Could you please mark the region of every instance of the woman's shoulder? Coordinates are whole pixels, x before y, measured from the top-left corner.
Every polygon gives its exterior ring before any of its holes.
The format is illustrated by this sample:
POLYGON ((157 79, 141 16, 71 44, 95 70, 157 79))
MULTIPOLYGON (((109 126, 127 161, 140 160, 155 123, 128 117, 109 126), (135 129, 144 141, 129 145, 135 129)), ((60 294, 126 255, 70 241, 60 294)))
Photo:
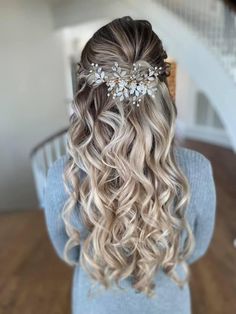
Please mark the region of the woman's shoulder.
POLYGON ((174 152, 175 150, 175 154, 179 162, 184 165, 192 165, 196 164, 199 165, 210 164, 210 160, 203 154, 198 151, 188 148, 181 146, 176 146, 174 152))
POLYGON ((175 155, 179 165, 185 170, 189 172, 190 171, 195 172, 196 170, 198 173, 200 169, 206 170, 207 168, 211 168, 211 163, 209 159, 203 154, 195 150, 191 149, 182 146, 178 146, 174 148, 175 155))
MULTIPOLYGON (((52 163, 49 167, 47 173, 47 177, 50 178, 57 178, 60 176, 61 178, 62 173, 64 173, 65 168, 68 163, 69 162, 71 157, 70 156, 69 154, 65 153, 52 162, 52 163)), ((80 177, 83 178, 86 173, 85 172, 81 167, 78 167, 78 172, 80 177)))
POLYGON ((213 179, 213 172, 212 165, 209 159, 203 154, 195 150, 180 146, 178 146, 174 149, 177 162, 180 167, 184 173, 187 177, 192 187, 193 188, 201 190, 200 186, 205 188, 209 185, 212 185, 213 179))

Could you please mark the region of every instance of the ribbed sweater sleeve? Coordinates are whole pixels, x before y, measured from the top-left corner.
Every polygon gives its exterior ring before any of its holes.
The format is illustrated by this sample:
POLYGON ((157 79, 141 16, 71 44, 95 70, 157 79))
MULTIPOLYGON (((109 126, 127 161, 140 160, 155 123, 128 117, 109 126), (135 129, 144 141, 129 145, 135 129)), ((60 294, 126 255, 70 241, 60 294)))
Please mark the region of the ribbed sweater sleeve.
POLYGON ((195 247, 192 255, 188 260, 189 263, 193 263, 200 258, 205 254, 208 248, 213 236, 215 223, 216 205, 216 191, 213 170, 212 166, 210 162, 206 157, 201 154, 197 153, 195 156, 195 162, 193 162, 190 171, 191 171, 190 178, 196 177, 192 182, 192 189, 193 193, 191 203, 192 201, 192 208, 195 209, 196 217, 194 225, 195 247))
POLYGON ((215 222, 216 204, 216 191, 213 171, 211 163, 204 155, 194 150, 182 147, 178 147, 176 151, 176 156, 179 164, 188 180, 190 188, 190 202, 187 211, 188 220, 191 221, 195 242, 195 247, 191 255, 187 261, 189 263, 193 263, 205 254, 213 236, 215 222))
MULTIPOLYGON (((47 229, 50 238, 54 248, 58 256, 64 261, 65 261, 63 254, 64 248, 69 238, 67 234, 65 229, 64 222, 61 215, 63 207, 67 200, 69 196, 64 188, 62 175, 63 173, 67 158, 66 154, 55 161, 48 170, 46 182, 46 186, 44 198, 44 216, 46 221, 47 229)), ((69 256, 73 261, 77 261, 79 257, 79 247, 75 247, 70 251, 69 256)), ((73 219, 73 226, 78 227, 76 224, 77 219, 73 219)))

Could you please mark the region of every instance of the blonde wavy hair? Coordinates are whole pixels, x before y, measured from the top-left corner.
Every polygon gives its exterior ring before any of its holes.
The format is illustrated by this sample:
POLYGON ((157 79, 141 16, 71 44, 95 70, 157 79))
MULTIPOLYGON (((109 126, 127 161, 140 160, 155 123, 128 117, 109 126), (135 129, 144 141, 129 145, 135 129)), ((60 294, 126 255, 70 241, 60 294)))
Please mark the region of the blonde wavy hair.
POLYGON ((177 112, 174 102, 170 95, 166 77, 161 77, 157 86, 158 90, 155 98, 145 95, 139 107, 132 105, 132 100, 120 101, 107 96, 107 87, 104 83, 96 87, 89 85, 86 76, 91 63, 99 63, 107 72, 116 60, 122 68, 130 68, 134 62, 141 61, 156 66, 161 66, 167 55, 158 36, 153 32, 151 24, 145 20, 133 20, 130 16, 116 19, 99 29, 89 40, 82 51, 78 79, 78 88, 73 103, 73 113, 70 119, 70 126, 68 131, 67 150, 70 156, 63 175, 65 185, 70 194, 62 213, 69 240, 65 246, 64 257, 69 264, 77 264, 69 259, 69 251, 77 246, 81 249, 80 260, 81 266, 89 273, 91 278, 107 289, 115 282, 119 287, 119 281, 129 276, 133 279, 132 286, 137 292, 143 292, 149 297, 154 296, 155 283, 153 279, 158 270, 162 270, 180 286, 189 280, 189 271, 186 260, 193 248, 194 238, 186 217, 186 209, 190 195, 188 181, 176 162, 174 151, 175 143, 175 123, 177 112), (89 231, 88 235, 82 242, 79 230, 74 227, 70 220, 73 212, 77 208, 85 225, 89 231), (185 266, 186 275, 184 279, 177 275, 176 267, 179 263, 185 266), (80 167, 86 174, 83 179, 78 175, 80 167), (186 231, 186 239, 181 245, 181 234, 186 231))

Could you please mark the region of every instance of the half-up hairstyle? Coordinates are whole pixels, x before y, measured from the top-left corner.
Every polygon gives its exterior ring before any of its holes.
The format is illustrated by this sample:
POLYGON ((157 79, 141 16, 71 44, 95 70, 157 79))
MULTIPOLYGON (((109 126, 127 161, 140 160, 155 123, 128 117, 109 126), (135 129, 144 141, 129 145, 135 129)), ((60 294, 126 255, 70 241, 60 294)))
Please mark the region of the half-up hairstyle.
POLYGON ((128 277, 132 278, 132 286, 138 292, 142 292, 150 297, 154 295, 154 277, 157 271, 162 270, 180 286, 187 282, 189 273, 186 260, 193 248, 194 239, 186 217, 186 208, 188 204, 190 193, 187 179, 178 166, 174 152, 175 148, 175 122, 177 114, 176 106, 169 92, 166 76, 162 76, 158 79, 156 96, 144 95, 139 107, 133 105, 132 99, 119 100, 108 96, 106 83, 94 87, 87 79, 91 63, 100 65, 108 72, 116 61, 121 68, 130 69, 135 62, 159 67, 164 64, 167 55, 158 36, 153 32, 151 24, 145 20, 133 20, 130 16, 116 19, 99 29, 89 40, 82 51, 78 74, 78 88, 72 105, 73 109, 68 133, 67 150, 70 157, 65 168, 64 177, 65 186, 71 186, 69 198, 63 209, 63 217, 69 240, 64 250, 65 259, 69 264, 73 264, 68 255, 71 248, 80 246, 80 265, 89 273, 91 278, 107 289, 115 282, 119 287, 119 281, 128 277), (70 220, 71 214, 77 209, 89 233, 82 241, 79 230, 75 229, 70 220), (179 278, 176 269, 177 264, 182 264, 186 270, 185 278, 179 278), (186 240, 181 245, 181 234, 186 233, 186 240), (82 180, 79 174, 79 168, 86 174, 82 180))

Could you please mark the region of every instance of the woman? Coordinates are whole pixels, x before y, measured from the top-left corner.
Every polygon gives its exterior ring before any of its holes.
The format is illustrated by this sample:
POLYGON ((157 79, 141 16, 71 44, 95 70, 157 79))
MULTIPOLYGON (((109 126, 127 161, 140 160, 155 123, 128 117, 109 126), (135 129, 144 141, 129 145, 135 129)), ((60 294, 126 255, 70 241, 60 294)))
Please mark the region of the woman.
POLYGON ((78 72, 78 87, 73 104, 73 113, 70 119, 66 154, 54 162, 48 171, 45 201, 45 216, 49 234, 54 247, 60 258, 70 265, 74 265, 72 300, 72 314, 140 313, 183 314, 191 313, 191 306, 189 288, 189 265, 198 259, 206 252, 213 233, 216 201, 215 188, 211 164, 208 159, 198 152, 177 145, 174 136, 177 111, 170 95, 166 79, 170 72, 169 63, 165 61, 167 55, 158 36, 153 32, 151 24, 145 20, 133 20, 130 16, 115 20, 99 29, 86 44, 82 52, 78 72))

